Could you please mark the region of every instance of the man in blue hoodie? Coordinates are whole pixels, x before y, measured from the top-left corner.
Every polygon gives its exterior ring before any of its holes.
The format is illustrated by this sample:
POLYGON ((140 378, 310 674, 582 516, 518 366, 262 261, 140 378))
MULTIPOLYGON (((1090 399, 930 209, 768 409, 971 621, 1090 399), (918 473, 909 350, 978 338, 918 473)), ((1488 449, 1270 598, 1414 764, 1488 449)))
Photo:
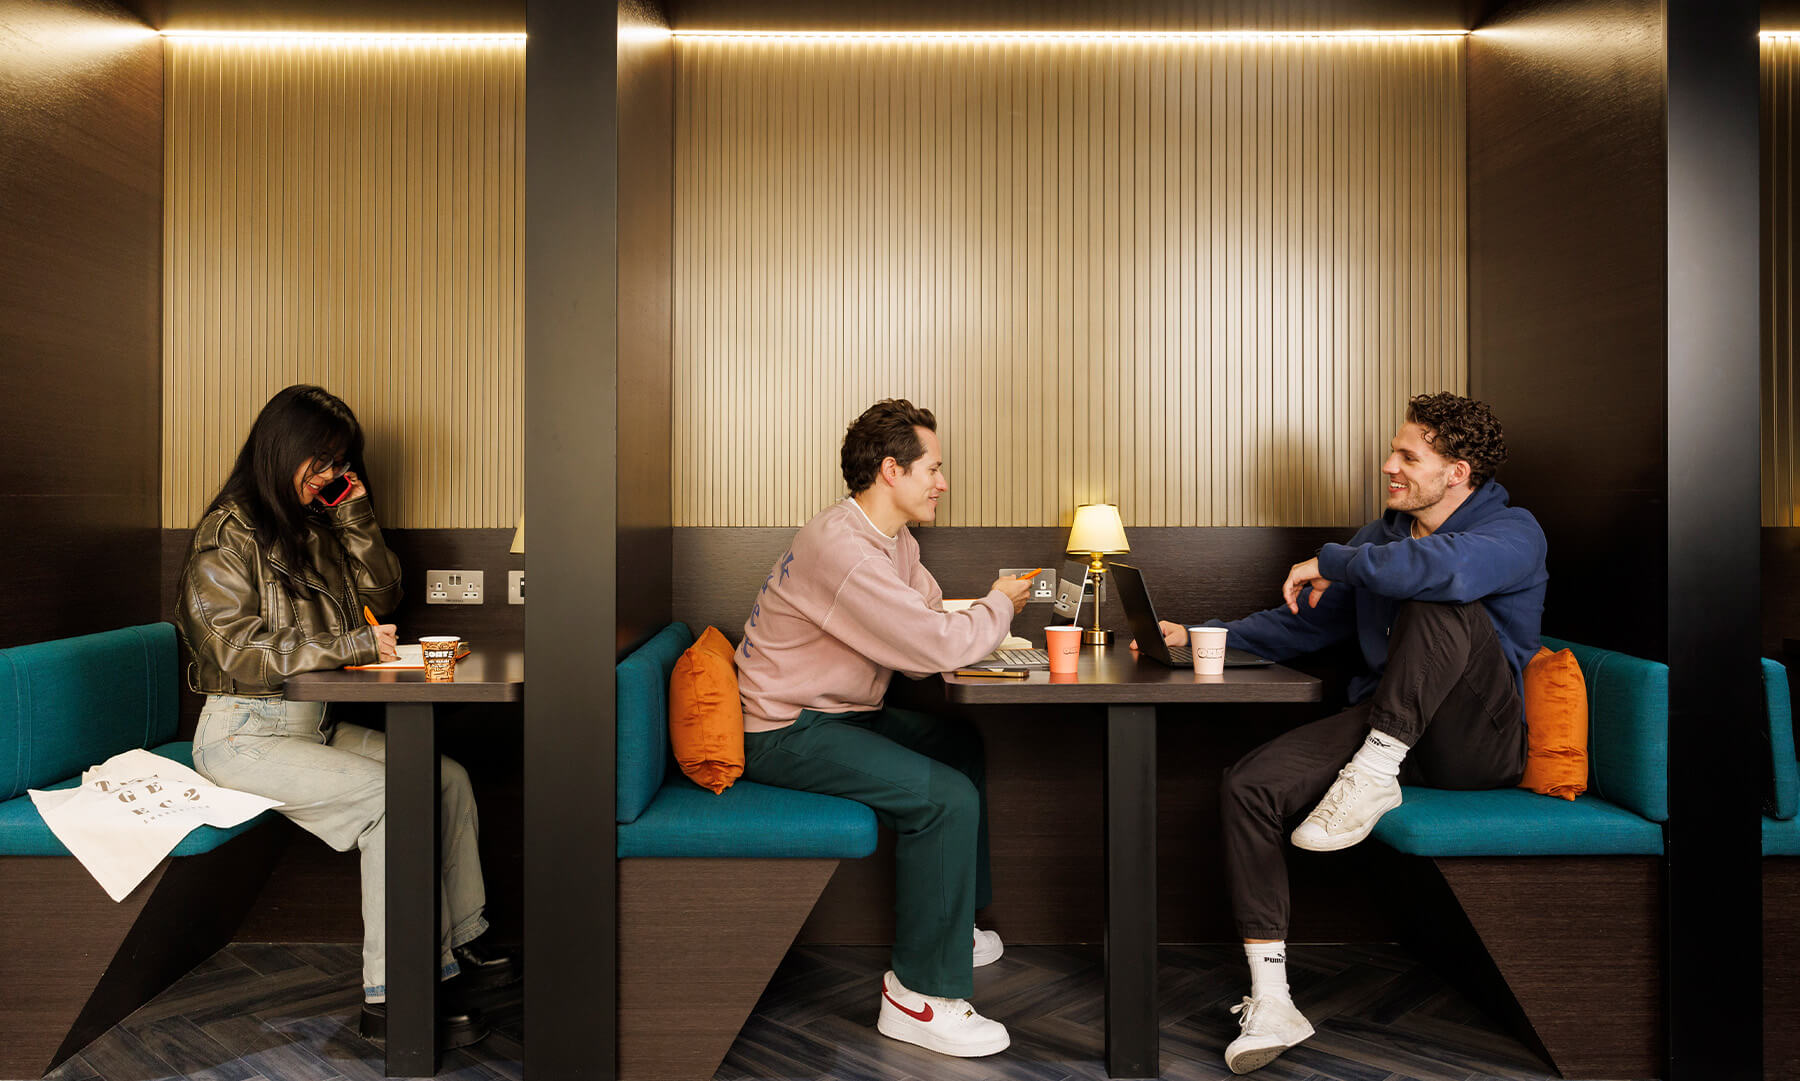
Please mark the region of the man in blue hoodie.
MULTIPOLYGON (((1365 839, 1381 815, 1401 803, 1401 782, 1459 790, 1515 786, 1527 761, 1521 673, 1537 650, 1547 576, 1545 536, 1531 513, 1508 505, 1507 491, 1491 478, 1507 456, 1501 427, 1485 404, 1444 393, 1414 397, 1382 467, 1387 511, 1344 544, 1329 544, 1290 571, 1282 588, 1284 604, 1228 623, 1228 644, 1280 661, 1356 636, 1364 666, 1350 684, 1348 710, 1290 731, 1249 753, 1225 774, 1221 797, 1227 875, 1235 917, 1251 969, 1251 994, 1237 1007, 1242 1032, 1226 1050, 1226 1065, 1237 1074, 1259 1069, 1314 1031, 1291 1001, 1284 971, 1290 897, 1282 838, 1290 821, 1311 808, 1290 836, 1296 846, 1321 852, 1345 848, 1365 839)), ((1165 641, 1184 645, 1186 629, 1164 622, 1165 641)))

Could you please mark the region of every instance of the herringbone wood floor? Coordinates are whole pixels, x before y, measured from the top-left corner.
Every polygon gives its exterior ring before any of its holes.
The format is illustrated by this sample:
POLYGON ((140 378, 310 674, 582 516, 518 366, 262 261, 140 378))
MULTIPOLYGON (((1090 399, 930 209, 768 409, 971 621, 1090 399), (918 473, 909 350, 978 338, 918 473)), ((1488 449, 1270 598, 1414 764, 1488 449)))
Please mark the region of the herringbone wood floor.
MULTIPOLYGON (((981 1060, 952 1060, 883 1038, 873 1030, 881 972, 888 966, 885 947, 795 948, 781 966, 717 1076, 718 1080, 777 1079, 851 1081, 1056 1081, 1104 1078, 1100 952, 1097 947, 1010 947, 1001 962, 977 971, 975 1003, 984 1013, 1008 1024, 1014 1045, 1004 1054, 981 1060)), ((356 1035, 359 953, 354 945, 236 945, 226 948, 49 1076, 54 1081, 156 1081, 177 1076, 219 1081, 379 1081, 381 1048, 356 1035)), ((1296 946, 1290 950, 1289 975, 1297 1002, 1319 1030, 1316 1036, 1255 1076, 1270 1081, 1451 1081, 1549 1079, 1556 1075, 1426 969, 1395 947, 1296 946)), ((1161 968, 1163 1077, 1173 1079, 1227 1078, 1220 1053, 1237 1028, 1229 1009, 1244 994, 1244 961, 1235 946, 1165 947, 1161 968)), ((516 987, 479 999, 496 1030, 478 1046, 445 1054, 442 1076, 470 1081, 521 1080, 522 1009, 516 987)))

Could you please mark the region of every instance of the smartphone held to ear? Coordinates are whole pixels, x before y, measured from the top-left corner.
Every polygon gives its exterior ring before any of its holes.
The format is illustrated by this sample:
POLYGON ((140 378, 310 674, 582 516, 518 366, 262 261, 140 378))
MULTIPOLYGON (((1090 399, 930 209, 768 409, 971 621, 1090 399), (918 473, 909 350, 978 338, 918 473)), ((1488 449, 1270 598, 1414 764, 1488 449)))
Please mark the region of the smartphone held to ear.
POLYGON ((336 506, 347 498, 352 488, 352 484, 347 474, 341 474, 330 482, 319 489, 316 497, 320 503, 326 506, 336 506))

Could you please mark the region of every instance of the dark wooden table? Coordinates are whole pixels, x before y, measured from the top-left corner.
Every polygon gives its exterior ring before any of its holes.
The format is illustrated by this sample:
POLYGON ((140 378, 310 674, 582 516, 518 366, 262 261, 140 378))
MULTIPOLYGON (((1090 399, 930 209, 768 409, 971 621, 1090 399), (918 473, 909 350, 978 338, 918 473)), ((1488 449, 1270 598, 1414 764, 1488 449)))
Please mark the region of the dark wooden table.
POLYGON ((438 1072, 440 1047, 438 1027, 440 852, 439 839, 439 770, 434 710, 438 705, 522 701, 524 685, 523 649, 477 648, 458 662, 453 682, 427 682, 423 670, 334 670, 300 674, 285 681, 285 697, 295 701, 385 702, 387 741, 387 882, 386 887, 388 1022, 385 1071, 389 1077, 428 1077, 438 1072))
POLYGON ((1109 1078, 1152 1078, 1160 1075, 1157 986, 1156 835, 1156 706, 1169 704, 1319 701, 1322 687, 1318 679, 1280 666, 1227 669, 1222 676, 1198 676, 1189 669, 1173 669, 1138 656, 1122 644, 1108 647, 1083 647, 1078 673, 1060 676, 1037 670, 1022 680, 943 675, 949 701, 968 706, 1011 704, 1105 707, 1107 728, 1106 799, 1106 852, 1107 874, 1105 962, 1106 1067, 1109 1078))

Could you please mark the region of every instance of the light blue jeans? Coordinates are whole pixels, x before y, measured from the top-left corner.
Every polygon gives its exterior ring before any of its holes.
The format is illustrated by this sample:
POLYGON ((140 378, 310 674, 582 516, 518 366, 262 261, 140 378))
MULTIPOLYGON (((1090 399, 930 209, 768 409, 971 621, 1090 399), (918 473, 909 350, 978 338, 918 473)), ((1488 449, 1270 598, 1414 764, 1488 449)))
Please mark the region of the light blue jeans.
MULTIPOLYGON (((339 851, 360 849, 364 990, 367 1001, 385 1001, 385 837, 385 733, 354 725, 329 723, 324 703, 215 695, 208 697, 200 715, 193 746, 194 769, 217 785, 283 801, 277 810, 339 851)), ((467 772, 450 758, 440 758, 441 881, 439 918, 442 978, 458 973, 452 950, 485 932, 485 890, 479 862, 477 813, 467 772)))

